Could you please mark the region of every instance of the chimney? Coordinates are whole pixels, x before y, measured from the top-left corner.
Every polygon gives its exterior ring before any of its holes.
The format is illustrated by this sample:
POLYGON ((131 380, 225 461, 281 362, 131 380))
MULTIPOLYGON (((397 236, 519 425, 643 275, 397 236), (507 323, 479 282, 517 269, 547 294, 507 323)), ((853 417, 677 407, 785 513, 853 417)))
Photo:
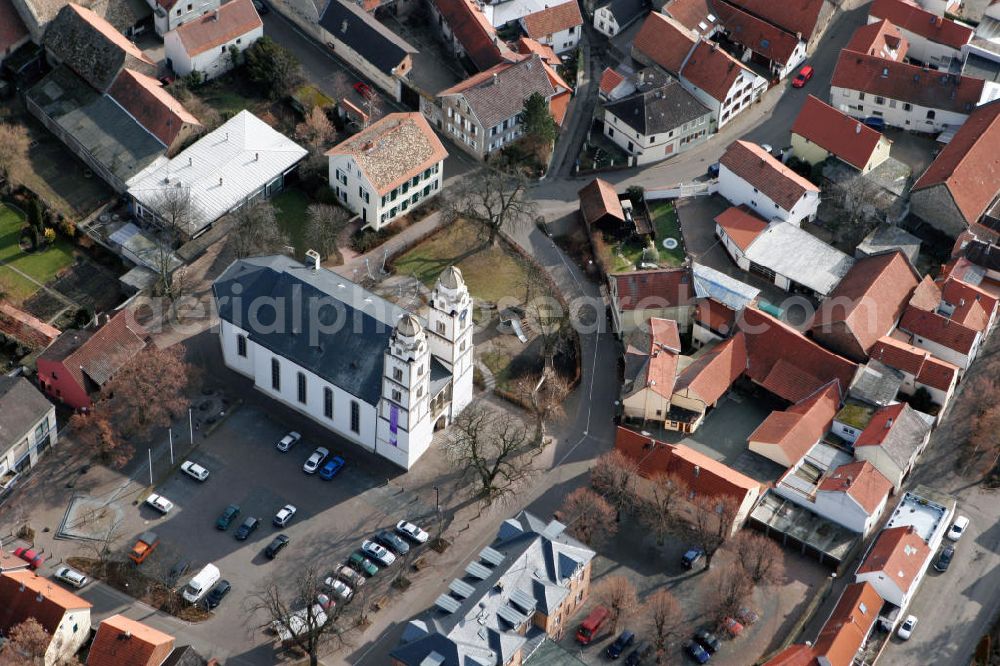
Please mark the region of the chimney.
POLYGON ((225 135, 225 140, 228 141, 229 139, 229 132, 226 132, 225 135))
POLYGON ((886 422, 884 427, 885 429, 889 429, 891 428, 893 424, 893 420, 892 418, 888 418, 886 422))
POLYGON ((862 126, 861 123, 857 123, 856 126, 855 132, 856 134, 860 134, 862 130, 862 126))
POLYGON ((219 178, 219 185, 220 187, 223 186, 223 178, 221 175, 219 178))
POLYGON ((255 156, 254 161, 259 161, 259 152, 255 152, 255 156))
POLYGON ((193 166, 193 158, 189 156, 188 165, 189 167, 193 166))
POLYGON ((319 253, 313 249, 309 249, 305 254, 306 257, 313 260, 313 270, 317 272, 320 268, 321 259, 319 253))
POLYGON ((493 85, 497 85, 498 81, 498 75, 495 71, 492 76, 492 81, 493 85))
POLYGON ((342 23, 341 29, 341 33, 346 35, 348 28, 348 21, 345 19, 342 23))

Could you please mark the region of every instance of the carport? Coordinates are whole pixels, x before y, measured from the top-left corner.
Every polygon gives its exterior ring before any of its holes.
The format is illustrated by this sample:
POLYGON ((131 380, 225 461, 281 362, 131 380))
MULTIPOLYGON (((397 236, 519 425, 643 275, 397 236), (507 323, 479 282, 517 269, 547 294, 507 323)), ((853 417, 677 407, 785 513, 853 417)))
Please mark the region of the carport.
POLYGON ((748 523, 787 547, 796 548, 801 554, 815 557, 822 564, 835 568, 848 559, 859 545, 861 535, 822 517, 805 508, 768 491, 749 516, 748 523))

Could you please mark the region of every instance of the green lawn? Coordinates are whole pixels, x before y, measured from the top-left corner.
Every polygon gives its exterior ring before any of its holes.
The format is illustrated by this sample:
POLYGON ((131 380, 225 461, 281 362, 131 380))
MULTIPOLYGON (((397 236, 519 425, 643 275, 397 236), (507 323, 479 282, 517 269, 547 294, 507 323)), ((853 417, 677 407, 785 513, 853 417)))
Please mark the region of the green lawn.
POLYGON ((59 235, 53 244, 43 251, 27 255, 21 251, 18 244, 19 232, 23 224, 23 215, 5 205, 0 205, 0 261, 8 265, 0 268, 0 291, 5 292, 10 300, 19 302, 30 296, 38 289, 37 285, 9 268, 13 266, 43 284, 51 280, 64 268, 73 263, 73 249, 71 243, 59 235))
POLYGON ((649 209, 652 223, 656 233, 659 254, 661 263, 667 263, 672 266, 678 266, 682 264, 685 258, 685 251, 682 233, 680 229, 678 216, 673 202, 668 200, 649 203, 649 209), (663 239, 672 237, 678 240, 677 248, 670 250, 665 249, 662 244, 663 239))
POLYGON ((496 302, 505 297, 523 297, 526 272, 519 257, 510 253, 504 246, 491 247, 484 245, 484 239, 479 236, 479 229, 469 222, 460 220, 433 235, 396 259, 393 265, 397 273, 414 276, 430 287, 447 266, 455 265, 461 269, 471 295, 478 300, 496 302))
POLYGON ((291 188, 283 191, 271 199, 275 208, 279 223, 282 229, 288 236, 295 249, 296 256, 303 257, 305 252, 308 248, 305 234, 307 222, 306 217, 306 209, 312 203, 308 196, 299 189, 291 188))

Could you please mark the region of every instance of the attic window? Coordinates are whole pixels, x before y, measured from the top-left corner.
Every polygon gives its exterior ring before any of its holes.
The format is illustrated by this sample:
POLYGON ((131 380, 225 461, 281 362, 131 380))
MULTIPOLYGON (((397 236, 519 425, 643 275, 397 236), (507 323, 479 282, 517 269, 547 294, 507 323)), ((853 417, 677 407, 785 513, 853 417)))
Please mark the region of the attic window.
POLYGON ((706 30, 708 27, 706 23, 704 22, 699 22, 699 24, 698 25, 701 30, 706 30))
POLYGON ((709 13, 707 16, 708 21, 713 23, 717 20, 715 16, 713 14, 709 13))
POLYGON ((883 68, 882 71, 882 75, 881 73, 882 78, 887 78, 889 73, 889 69, 887 68, 883 68))

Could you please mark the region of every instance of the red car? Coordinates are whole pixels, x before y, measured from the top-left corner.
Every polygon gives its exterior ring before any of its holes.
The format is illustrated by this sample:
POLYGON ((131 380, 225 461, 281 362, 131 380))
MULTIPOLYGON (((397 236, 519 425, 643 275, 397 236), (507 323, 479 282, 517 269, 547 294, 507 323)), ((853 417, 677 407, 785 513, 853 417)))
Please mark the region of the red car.
POLYGON ((813 77, 814 71, 811 66, 805 65, 799 72, 792 81, 792 86, 796 88, 801 88, 813 77))
POLYGON ((28 563, 30 568, 34 570, 40 567, 44 561, 44 558, 33 550, 22 547, 18 547, 13 552, 13 554, 28 563))
POLYGON ((353 86, 354 90, 363 97, 370 97, 373 93, 372 89, 365 83, 358 81, 353 86))

